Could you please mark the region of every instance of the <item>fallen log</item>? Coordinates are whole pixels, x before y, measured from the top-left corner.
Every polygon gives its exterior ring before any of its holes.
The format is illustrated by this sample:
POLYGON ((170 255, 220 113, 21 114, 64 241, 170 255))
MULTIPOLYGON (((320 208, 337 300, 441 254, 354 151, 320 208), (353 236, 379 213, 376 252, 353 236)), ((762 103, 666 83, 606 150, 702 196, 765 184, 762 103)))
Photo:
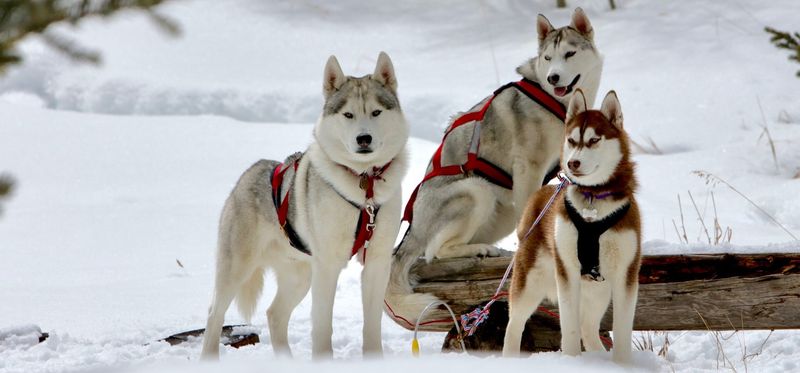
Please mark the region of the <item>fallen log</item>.
MULTIPOLYGON (((800 329, 800 253, 724 254, 699 254, 643 256, 640 274, 639 298, 634 325, 634 330, 711 330, 756 329, 800 329)), ((419 282, 413 287, 415 292, 430 293, 446 301, 458 313, 467 313, 491 297, 514 253, 505 251, 501 257, 481 258, 462 258, 435 260, 429 264, 420 259, 410 270, 419 282)), ((428 324, 423 330, 444 332, 450 330, 452 323, 428 324)), ((427 314, 423 321, 446 318, 448 314, 440 309, 427 314)), ((611 308, 602 322, 602 329, 609 330, 611 326, 611 308)), ((544 303, 544 307, 557 312, 556 304, 544 303)))
MULTIPOLYGON (((224 345, 233 347, 237 349, 244 346, 254 345, 260 342, 258 334, 245 330, 250 327, 246 325, 227 325, 222 328, 221 337, 221 343, 224 345)), ((191 338, 200 338, 204 333, 206 329, 197 329, 172 335, 163 339, 159 340, 159 342, 166 342, 173 346, 187 341, 191 338)))

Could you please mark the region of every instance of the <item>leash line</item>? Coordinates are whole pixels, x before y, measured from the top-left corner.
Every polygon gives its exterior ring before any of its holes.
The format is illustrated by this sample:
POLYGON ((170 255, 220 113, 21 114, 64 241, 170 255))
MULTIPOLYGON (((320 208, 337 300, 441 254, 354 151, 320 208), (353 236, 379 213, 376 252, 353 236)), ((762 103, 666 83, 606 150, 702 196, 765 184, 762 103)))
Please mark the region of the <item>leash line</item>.
MULTIPOLYGON (((485 306, 477 308, 471 312, 461 316, 461 327, 468 336, 472 336, 479 325, 487 319, 489 314, 489 309, 494 302, 500 297, 503 287, 507 281, 515 263, 516 253, 512 258, 496 290, 494 295, 485 306)), ((559 174, 560 183, 557 185, 556 189, 523 238, 522 241, 528 238, 544 216, 551 207, 556 198, 564 187, 570 183, 566 176, 559 174)))

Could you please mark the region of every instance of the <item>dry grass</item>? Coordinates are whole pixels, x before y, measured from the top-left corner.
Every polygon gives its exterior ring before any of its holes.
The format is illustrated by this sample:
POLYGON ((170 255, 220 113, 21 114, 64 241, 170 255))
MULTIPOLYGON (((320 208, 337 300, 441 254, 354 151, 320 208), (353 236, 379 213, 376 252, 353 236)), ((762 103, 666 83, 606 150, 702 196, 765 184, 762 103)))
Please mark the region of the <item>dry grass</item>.
POLYGON ((641 351, 650 351, 655 353, 665 361, 669 366, 671 371, 675 373, 675 369, 668 357, 668 356, 672 342, 670 339, 670 332, 664 331, 644 331, 636 333, 639 335, 632 340, 634 349, 641 351), (661 338, 661 343, 657 343, 660 336, 661 338), (656 347, 658 348, 656 352, 656 347))
POLYGON ((759 98, 757 96, 757 102, 760 110, 762 121, 761 128, 762 126, 762 132, 757 140, 759 141, 766 136, 768 143, 770 147, 773 159, 776 172, 779 171, 779 165, 776 152, 775 143, 769 131, 767 124, 766 119, 762 105, 759 98))
POLYGON ((718 330, 712 330, 706 320, 699 311, 695 307, 695 311, 701 319, 713 338, 717 349, 717 361, 716 370, 727 369, 734 372, 738 372, 736 365, 731 358, 726 352, 724 347, 733 337, 737 337, 741 353, 737 362, 740 361, 745 373, 749 372, 749 368, 748 364, 763 353, 764 348, 774 332, 771 330, 761 343, 756 351, 748 352, 745 334, 740 331, 744 328, 743 319, 741 325, 738 329, 729 318, 728 320, 731 330, 726 332, 718 330))
POLYGON ((663 331, 645 331, 638 334, 638 338, 634 338, 633 341, 634 348, 641 351, 649 351, 656 352, 658 356, 665 358, 667 357, 671 343, 669 337, 669 332, 663 331), (657 352, 655 349, 658 344, 654 342, 654 339, 654 338, 663 337, 657 352))
POLYGON ((721 183, 736 193, 766 216, 775 224, 796 241, 800 241, 797 236, 796 236, 774 217, 739 190, 723 179, 709 172, 701 170, 696 170, 691 173, 704 179, 707 185, 711 186, 712 188, 721 183))
MULTIPOLYGON (((707 243, 713 245, 729 244, 732 238, 732 228, 727 226, 723 229, 719 220, 714 193, 710 193, 712 204, 714 217, 713 218, 713 239, 710 233, 704 217, 704 212, 702 213, 690 191, 687 191, 692 205, 695 211, 703 233, 705 234, 707 243)), ((675 219, 672 220, 679 242, 687 244, 689 243, 682 206, 682 202, 680 194, 677 195, 681 222, 680 231, 675 219)))
POLYGON ((630 138, 630 141, 634 148, 634 152, 641 154, 660 155, 664 154, 652 138, 648 136, 644 138, 646 144, 642 145, 630 138))

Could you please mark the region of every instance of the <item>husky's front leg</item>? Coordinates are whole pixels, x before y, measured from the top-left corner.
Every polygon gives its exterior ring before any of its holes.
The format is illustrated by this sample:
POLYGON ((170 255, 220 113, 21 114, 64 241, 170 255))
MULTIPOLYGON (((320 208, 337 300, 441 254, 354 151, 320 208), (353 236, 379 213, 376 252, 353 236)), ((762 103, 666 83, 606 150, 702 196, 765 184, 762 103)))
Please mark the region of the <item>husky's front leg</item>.
POLYGON ((378 252, 385 247, 370 247, 367 253, 367 258, 361 276, 363 315, 364 320, 363 331, 363 357, 382 357, 381 324, 383 312, 383 303, 389 279, 391 260, 389 253, 391 249, 387 246, 385 252, 378 252))
POLYGON ((631 285, 627 283, 627 276, 620 276, 615 281, 613 291, 613 327, 614 343, 612 351, 612 357, 615 362, 622 364, 630 363, 632 346, 632 330, 635 311, 638 295, 638 282, 634 281, 631 285))
POLYGON ((558 304, 560 315, 560 324, 562 337, 561 342, 561 349, 563 353, 572 356, 576 356, 581 353, 580 316, 580 295, 581 288, 579 272, 567 270, 559 270, 556 279, 558 294, 558 304))
POLYGON ((312 266, 312 357, 315 360, 332 358, 333 354, 332 345, 332 322, 334 298, 341 267, 332 263, 322 263, 319 257, 315 256, 312 266))

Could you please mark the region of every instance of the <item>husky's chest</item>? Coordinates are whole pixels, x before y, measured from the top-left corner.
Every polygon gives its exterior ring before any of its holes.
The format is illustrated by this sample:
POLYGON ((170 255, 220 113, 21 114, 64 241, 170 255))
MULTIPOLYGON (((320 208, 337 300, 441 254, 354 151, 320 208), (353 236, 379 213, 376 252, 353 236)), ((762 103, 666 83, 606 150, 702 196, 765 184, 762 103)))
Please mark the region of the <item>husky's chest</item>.
POLYGON ((290 190, 292 194, 290 210, 290 217, 295 230, 307 249, 304 253, 322 260, 332 260, 344 263, 363 249, 367 249, 376 227, 384 221, 384 215, 391 214, 392 207, 383 212, 383 205, 377 202, 377 198, 369 198, 371 189, 373 197, 379 191, 386 193, 383 179, 373 181, 371 187, 361 183, 358 177, 349 177, 342 182, 332 181, 324 177, 314 164, 304 158, 298 169, 290 190))
POLYGON ((621 266, 627 266, 636 255, 638 244, 638 235, 635 229, 630 229, 621 223, 631 208, 631 202, 624 202, 617 204, 613 209, 609 206, 596 207, 565 199, 555 225, 556 245, 559 255, 575 269, 580 270, 580 274, 588 278, 601 279, 618 271, 621 266))

